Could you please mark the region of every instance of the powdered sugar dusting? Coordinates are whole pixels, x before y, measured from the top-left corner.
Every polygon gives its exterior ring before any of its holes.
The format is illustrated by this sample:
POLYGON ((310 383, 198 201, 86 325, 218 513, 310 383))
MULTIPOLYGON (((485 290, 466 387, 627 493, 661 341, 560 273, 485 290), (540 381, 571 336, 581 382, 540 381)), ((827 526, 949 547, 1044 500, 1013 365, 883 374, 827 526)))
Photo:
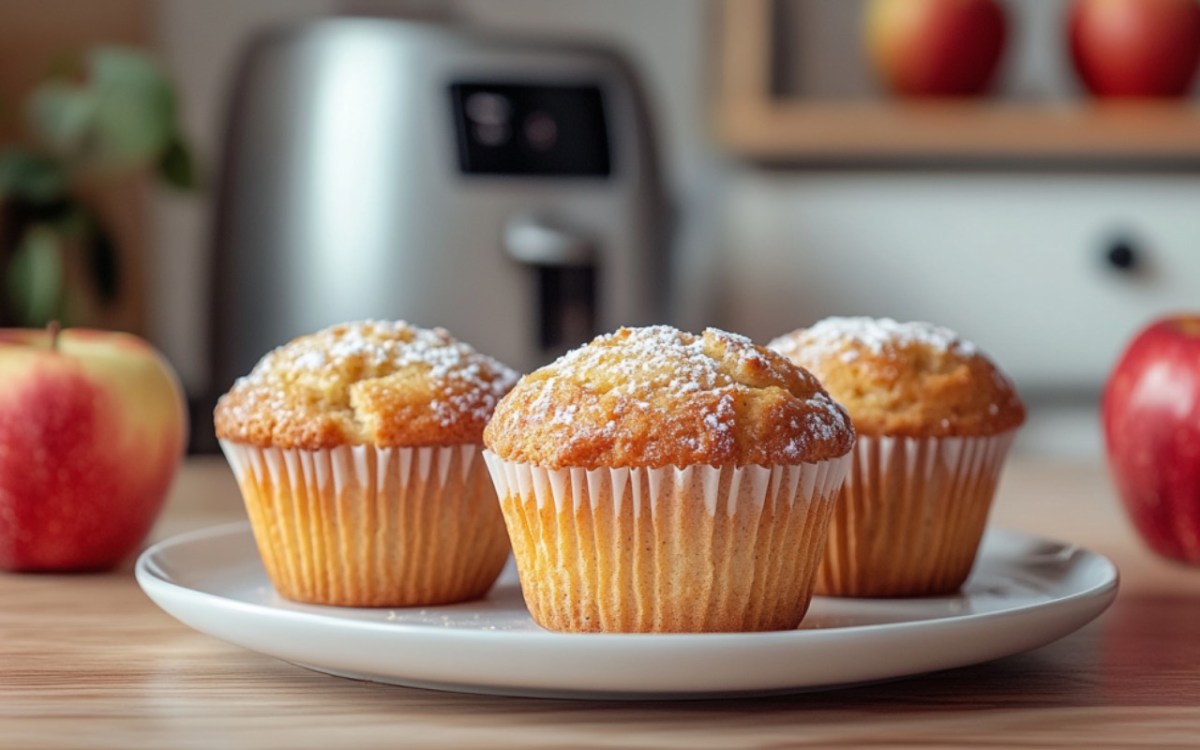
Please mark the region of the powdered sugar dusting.
POLYGON ((1024 409, 1009 378, 974 344, 949 329, 924 322, 900 323, 891 318, 833 317, 775 339, 768 346, 821 378, 829 392, 850 410, 859 429, 868 434, 968 435, 1013 428, 1023 421, 1024 409))
MULTIPOLYGON (((566 381, 593 394, 600 394, 622 414, 639 414, 651 419, 666 417, 659 410, 686 408, 687 403, 704 404, 700 420, 705 434, 679 437, 689 449, 734 452, 737 432, 735 398, 750 387, 737 379, 742 370, 765 371, 770 379, 779 384, 790 382, 781 368, 790 368, 790 363, 770 355, 743 336, 709 327, 701 337, 685 333, 667 325, 622 330, 595 339, 592 343, 569 352, 547 367, 546 385, 529 404, 529 417, 553 425, 573 425, 573 438, 582 440, 617 439, 620 425, 612 420, 594 426, 577 418, 576 406, 555 398, 556 382, 566 381), (619 356, 614 356, 613 348, 620 347, 619 356)), ((843 409, 814 385, 812 394, 806 398, 804 421, 788 425, 784 454, 799 459, 806 454, 811 440, 834 441, 852 428, 843 409)))
POLYGON ((910 322, 902 323, 890 318, 850 317, 829 317, 802 331, 774 339, 768 346, 791 358, 802 354, 807 358, 823 358, 836 356, 847 363, 858 359, 863 349, 878 356, 889 350, 905 349, 915 345, 922 345, 940 352, 952 352, 965 356, 975 355, 978 351, 975 345, 948 328, 924 322, 910 322))
POLYGON ((368 320, 333 327, 312 335, 301 337, 271 352, 245 380, 251 383, 272 368, 286 367, 297 373, 327 371, 340 368, 352 360, 365 372, 402 369, 414 364, 426 365, 431 376, 437 378, 453 377, 480 384, 480 365, 484 363, 498 370, 509 370, 494 360, 478 353, 468 345, 456 340, 443 328, 422 329, 402 321, 382 321, 368 320))
POLYGON ((683 395, 701 390, 710 390, 727 384, 731 379, 718 360, 708 354, 706 337, 722 343, 735 358, 747 359, 772 369, 775 365, 762 357, 756 346, 746 337, 712 328, 707 328, 703 337, 688 334, 670 326, 660 325, 638 328, 631 328, 598 337, 590 344, 568 352, 548 367, 559 377, 578 381, 585 380, 600 367, 619 383, 610 390, 615 393, 626 393, 639 401, 647 401, 650 394, 683 395), (614 346, 622 347, 622 357, 611 357, 609 351, 614 346))
MULTIPOLYGON (((259 390, 269 394, 267 408, 280 412, 289 408, 289 385, 296 383, 334 387, 381 378, 409 368, 420 369, 431 382, 448 384, 446 396, 428 402, 436 418, 444 426, 466 415, 473 419, 486 421, 497 401, 515 384, 517 373, 501 363, 456 340, 443 328, 423 329, 401 321, 366 320, 332 327, 311 335, 300 337, 268 353, 249 374, 235 381, 234 390, 259 390)), ((260 402, 251 408, 263 408, 260 402)))

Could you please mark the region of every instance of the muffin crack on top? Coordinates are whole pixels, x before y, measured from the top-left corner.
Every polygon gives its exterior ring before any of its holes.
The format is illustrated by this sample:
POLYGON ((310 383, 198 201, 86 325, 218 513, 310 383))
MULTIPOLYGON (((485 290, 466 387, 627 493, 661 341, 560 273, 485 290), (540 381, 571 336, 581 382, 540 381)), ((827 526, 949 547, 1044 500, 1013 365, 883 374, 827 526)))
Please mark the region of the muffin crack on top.
POLYGON ((843 455, 853 446, 854 433, 845 411, 829 397, 810 373, 742 336, 711 328, 698 336, 667 326, 627 328, 599 337, 524 378, 500 403, 484 434, 485 444, 502 458, 549 468, 646 467, 705 465, 767 465, 815 462, 843 455))
POLYGON ((993 435, 1011 431, 1024 422, 1025 409, 1012 382, 976 345, 944 327, 922 322, 901 323, 889 318, 832 317, 772 340, 769 346, 818 377, 831 394, 847 407, 860 434, 926 437, 993 435))
POLYGON ((442 328, 422 329, 402 321, 367 321, 339 325, 296 339, 268 353, 247 376, 238 379, 217 405, 215 419, 218 438, 260 445, 314 450, 350 443, 396 447, 480 443, 484 427, 498 401, 516 382, 517 372, 457 340, 442 328))

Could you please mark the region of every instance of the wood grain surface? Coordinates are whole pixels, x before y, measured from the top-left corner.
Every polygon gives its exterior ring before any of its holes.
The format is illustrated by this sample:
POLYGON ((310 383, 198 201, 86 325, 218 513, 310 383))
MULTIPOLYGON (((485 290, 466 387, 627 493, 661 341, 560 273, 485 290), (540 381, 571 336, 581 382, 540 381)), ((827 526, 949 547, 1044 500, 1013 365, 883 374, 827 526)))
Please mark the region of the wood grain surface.
MULTIPOLYGON (((1122 589, 1112 610, 1084 629, 1043 649, 990 663, 880 685, 775 698, 686 702, 596 702, 519 699, 452 694, 356 682, 318 674, 227 644, 188 629, 157 609, 138 589, 128 565, 115 573, 77 576, 0 574, 0 748, 267 748, 426 747, 577 748, 646 747, 680 748, 887 747, 1200 747, 1200 571, 1159 561, 1142 548, 1118 508, 1106 477, 1098 466, 1011 462, 992 518, 996 523, 1079 543, 1112 557, 1122 570, 1122 589)), ((220 459, 192 460, 180 476, 154 538, 239 518, 242 513, 231 475, 220 459)))

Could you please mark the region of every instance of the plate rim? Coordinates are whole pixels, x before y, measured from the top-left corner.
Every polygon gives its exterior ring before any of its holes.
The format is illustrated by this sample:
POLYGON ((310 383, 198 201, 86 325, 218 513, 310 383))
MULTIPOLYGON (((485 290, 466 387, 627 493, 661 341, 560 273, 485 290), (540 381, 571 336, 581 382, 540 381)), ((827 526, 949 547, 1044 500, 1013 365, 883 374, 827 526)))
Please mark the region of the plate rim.
MULTIPOLYGON (((398 622, 380 623, 367 620, 337 618, 335 611, 400 610, 407 607, 324 607, 327 611, 287 610, 210 593, 172 580, 153 564, 150 560, 167 548, 251 532, 250 521, 235 521, 184 532, 156 542, 139 555, 134 570, 140 585, 146 578, 159 586, 174 588, 195 596, 201 596, 256 611, 279 612, 289 617, 332 619, 351 626, 390 631, 436 631, 440 634, 468 634, 471 638, 485 631, 488 637, 509 638, 524 636, 573 638, 581 635, 592 640, 639 640, 673 638, 685 640, 708 641, 728 635, 743 640, 765 636, 795 637, 799 634, 816 634, 823 631, 858 632, 880 629, 899 630, 914 626, 927 627, 950 620, 955 623, 968 622, 979 619, 993 619, 1079 599, 1089 599, 1120 588, 1121 572, 1113 561, 1102 554, 1077 545, 1007 528, 990 528, 987 535, 1004 534, 1056 545, 1086 554, 1106 566, 1112 572, 1102 583, 1047 601, 1036 601, 998 611, 970 612, 946 618, 839 626, 835 628, 779 630, 751 632, 588 632, 581 634, 574 632, 503 630, 472 630, 465 628, 444 629, 431 625, 398 622)), ((852 598, 887 602, 890 598, 852 598)), ((322 607, 301 602, 295 603, 307 607, 322 607)))
MULTIPOLYGON (((342 677, 456 692, 534 697, 655 700, 777 695, 913 677, 951 668, 974 665, 1035 649, 1071 634, 1101 615, 1115 600, 1120 581, 1120 570, 1109 557, 1081 546, 1022 531, 991 527, 987 533, 1028 545, 1048 544, 1088 558, 1084 565, 1100 565, 1096 582, 1065 594, 1002 609, 958 614, 942 617, 780 631, 739 633, 562 633, 545 630, 501 630, 338 616, 340 610, 387 612, 406 608, 346 608, 304 604, 288 608, 226 596, 177 582, 156 561, 173 547, 244 536, 254 545, 250 524, 244 520, 182 532, 153 544, 138 557, 134 575, 147 596, 165 612, 193 630, 257 653, 313 670, 342 677), (790 658, 810 648, 844 649, 857 638, 872 647, 889 640, 936 639, 949 633, 968 639, 995 632, 1008 619, 1037 627, 1019 629, 1024 637, 1000 638, 1000 646, 963 651, 959 644, 944 651, 941 658, 900 659, 901 664, 873 670, 874 678, 830 680, 812 672, 799 672, 784 686, 776 669, 756 682, 767 687, 749 687, 741 674, 726 687, 698 686, 628 688, 611 685, 579 686, 561 676, 536 671, 499 680, 486 674, 471 674, 467 680, 451 676, 465 673, 453 666, 434 679, 422 675, 420 664, 407 673, 394 662, 385 670, 346 669, 345 660, 319 650, 297 657, 297 649, 263 647, 261 640, 212 625, 214 615, 223 612, 257 620, 265 627, 336 629, 341 635, 377 638, 395 636, 399 647, 454 648, 456 642, 468 649, 512 648, 512 652, 564 657, 581 664, 609 655, 626 662, 644 657, 664 663, 702 648, 710 649, 702 660, 709 664, 741 657, 759 659, 766 653, 790 658), (592 652, 581 654, 576 650, 585 639, 592 652), (209 609, 197 616, 193 608, 209 609)), ((248 561, 234 558, 234 567, 248 561)))

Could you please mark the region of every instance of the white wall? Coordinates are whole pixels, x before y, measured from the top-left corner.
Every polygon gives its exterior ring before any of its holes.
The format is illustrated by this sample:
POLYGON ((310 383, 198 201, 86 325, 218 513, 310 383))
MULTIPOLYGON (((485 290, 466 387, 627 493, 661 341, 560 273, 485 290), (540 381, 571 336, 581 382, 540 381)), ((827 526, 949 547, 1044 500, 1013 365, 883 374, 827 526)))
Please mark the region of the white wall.
POLYGON ((1098 392, 1110 365, 1133 333, 1152 316, 1195 305, 1200 299, 1200 178, 1165 175, 826 173, 767 174, 749 171, 736 177, 729 191, 726 247, 737 249, 723 257, 723 321, 761 341, 830 314, 865 314, 938 321, 974 338, 1031 391, 1058 394, 1098 392), (1106 261, 1106 252, 1117 237, 1127 238, 1139 248, 1144 266, 1136 273, 1118 271, 1106 261))

